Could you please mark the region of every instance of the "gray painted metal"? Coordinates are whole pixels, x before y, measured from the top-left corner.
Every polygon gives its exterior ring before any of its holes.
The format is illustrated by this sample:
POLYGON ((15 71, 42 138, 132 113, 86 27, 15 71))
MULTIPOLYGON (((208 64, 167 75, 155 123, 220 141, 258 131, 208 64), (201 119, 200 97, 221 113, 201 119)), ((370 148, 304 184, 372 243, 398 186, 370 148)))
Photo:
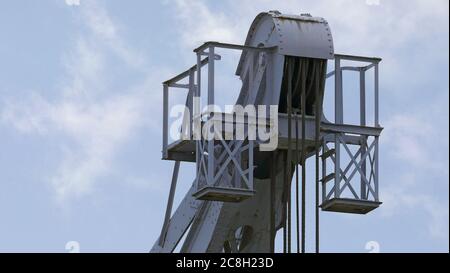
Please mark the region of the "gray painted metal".
MULTIPOLYGON (((266 47, 276 46, 279 55, 284 55, 325 59, 332 59, 334 56, 334 49, 332 35, 330 29, 326 20, 319 17, 312 17, 308 15, 290 15, 282 14, 277 11, 262 12, 255 18, 249 30, 245 44, 256 47, 262 44, 266 47)), ((237 76, 241 74, 242 65, 246 57, 246 51, 244 51, 241 57, 238 68, 236 72, 237 76)))
POLYGON ((328 200, 320 205, 321 209, 325 211, 358 214, 366 214, 371 211, 379 207, 381 203, 376 201, 358 200, 347 198, 333 198, 328 200))
MULTIPOLYGON (((383 128, 379 124, 379 58, 334 54, 332 35, 328 24, 323 18, 306 15, 287 15, 274 11, 260 13, 252 23, 244 46, 217 42, 207 42, 194 50, 197 56, 197 64, 163 83, 163 159, 177 161, 175 168, 162 233, 150 252, 172 252, 185 235, 180 252, 273 252, 276 231, 280 229, 285 221, 286 194, 285 177, 292 178, 293 171, 286 173, 286 151, 294 148, 295 143, 302 142, 300 151, 305 159, 315 155, 317 164, 321 162, 321 173, 317 170, 317 183, 321 184, 322 210, 339 212, 366 213, 380 205, 379 198, 378 139, 383 128), (214 63, 222 58, 214 52, 217 48, 243 51, 236 72, 244 84, 235 104, 243 106, 250 105, 278 105, 282 91, 285 56, 292 56, 323 59, 334 59, 336 69, 323 76, 327 78, 335 77, 335 120, 331 123, 324 115, 322 109, 323 89, 318 105, 320 118, 308 115, 303 109, 302 114, 292 114, 291 120, 286 113, 278 113, 278 129, 279 142, 275 152, 256 152, 258 141, 216 141, 180 139, 172 143, 168 142, 168 116, 169 94, 172 88, 188 89, 186 104, 191 110, 202 106, 192 104, 192 97, 206 96, 208 103, 214 103, 214 63), (360 96, 360 124, 346 124, 344 118, 344 85, 342 81, 342 71, 359 72, 360 96), (179 161, 196 162, 196 176, 192 186, 172 216, 171 213, 179 161), (368 126, 366 108, 366 72, 374 68, 374 124, 368 126), (208 65, 206 92, 201 93, 202 67, 208 65), (269 168, 270 174, 266 177, 255 176, 260 168, 269 168), (351 162, 342 162, 342 154, 348 155, 351 162), (364 63, 357 65, 342 65, 346 61, 364 63), (327 173, 327 167, 332 166, 334 173, 327 173), (295 139, 289 147, 289 139, 295 139), (179 83, 188 78, 188 83, 179 83), (298 132, 288 128, 299 128, 298 132)), ((223 121, 224 125, 235 128, 236 122, 223 121)), ((195 118, 190 110, 188 121, 192 125, 195 118)), ((210 120, 223 113, 213 113, 209 116, 210 120)), ((318 233, 316 233, 316 250, 318 251, 318 233)), ((316 223, 318 226, 318 216, 316 212, 316 223)))

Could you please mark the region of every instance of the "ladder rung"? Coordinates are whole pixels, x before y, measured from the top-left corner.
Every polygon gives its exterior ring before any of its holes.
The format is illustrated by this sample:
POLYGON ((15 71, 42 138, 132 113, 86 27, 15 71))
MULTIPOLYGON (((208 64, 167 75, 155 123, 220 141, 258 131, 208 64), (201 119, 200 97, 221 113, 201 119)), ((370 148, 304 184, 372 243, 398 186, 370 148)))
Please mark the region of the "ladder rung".
POLYGON ((327 158, 334 154, 335 153, 335 149, 333 149, 335 148, 331 149, 327 151, 320 156, 323 158, 327 158))
POLYGON ((335 175, 335 173, 332 173, 326 176, 320 180, 322 183, 326 183, 331 180, 334 179, 335 175))

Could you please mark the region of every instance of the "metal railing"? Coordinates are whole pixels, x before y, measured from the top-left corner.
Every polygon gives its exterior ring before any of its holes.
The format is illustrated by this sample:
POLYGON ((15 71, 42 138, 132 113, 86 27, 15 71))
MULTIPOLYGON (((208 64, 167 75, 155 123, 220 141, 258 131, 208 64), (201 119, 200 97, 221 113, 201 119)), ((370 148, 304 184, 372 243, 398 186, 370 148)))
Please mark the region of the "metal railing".
POLYGON ((332 198, 342 198, 345 190, 348 189, 350 193, 350 198, 358 200, 368 200, 379 201, 379 173, 378 169, 379 151, 379 143, 378 138, 383 128, 379 125, 379 64, 381 58, 344 55, 335 54, 334 65, 335 69, 327 74, 327 78, 334 76, 334 90, 335 124, 322 122, 321 129, 323 133, 322 156, 322 202, 326 202, 332 198), (342 71, 353 71, 359 73, 360 116, 358 125, 345 124, 343 112, 344 108, 342 71), (366 72, 372 69, 374 70, 374 126, 367 126, 366 115, 366 72), (361 66, 341 66, 341 60, 367 63, 361 66), (350 182, 356 174, 360 174, 360 190, 358 194, 355 185, 350 182), (342 152, 347 154, 350 160, 343 171, 341 167, 342 152), (327 174, 327 160, 329 157, 334 165, 334 173, 327 174), (327 189, 327 183, 334 180, 334 184, 329 192, 327 189), (359 146, 354 154, 351 150, 349 145, 355 145, 359 146), (327 145, 334 144, 332 148, 327 145), (353 171, 349 171, 353 166, 353 171))
MULTIPOLYGON (((248 132, 245 131, 245 139, 226 141, 220 138, 220 134, 216 132, 207 132, 215 135, 220 139, 210 140, 194 135, 199 130, 195 130, 196 126, 203 125, 205 121, 214 119, 214 115, 219 115, 219 113, 210 112, 205 114, 200 112, 202 99, 202 96, 206 96, 207 105, 214 105, 215 101, 215 83, 214 79, 215 69, 215 61, 221 60, 221 56, 215 53, 216 48, 245 51, 251 57, 257 55, 253 53, 273 51, 276 47, 265 48, 215 42, 207 42, 194 50, 197 57, 197 64, 185 71, 164 82, 163 83, 163 125, 162 158, 169 159, 169 98, 170 88, 178 88, 187 89, 186 106, 187 112, 183 118, 183 123, 180 136, 184 138, 194 139, 196 144, 195 152, 197 177, 196 177, 198 188, 206 186, 214 186, 224 173, 228 164, 232 165, 235 171, 235 176, 234 181, 231 187, 253 190, 253 156, 254 140, 248 139, 248 132), (207 91, 202 94, 202 68, 207 64, 207 83, 206 87, 207 91), (218 144, 222 150, 219 156, 215 155, 215 148, 218 144), (241 163, 241 156, 246 158, 246 167, 241 163), (222 167, 216 170, 217 163, 221 163, 222 167), (200 182, 200 176, 204 177, 204 181, 200 182), (179 82, 188 80, 187 84, 179 82), (246 155, 241 155, 245 151, 246 155)), ((248 73, 252 73, 252 67, 249 65, 244 68, 243 74, 248 73)))
POLYGON ((250 52, 268 52, 272 51, 277 47, 269 47, 269 48, 240 45, 210 41, 203 44, 194 50, 197 56, 197 63, 188 69, 175 76, 170 79, 163 82, 163 124, 162 147, 162 159, 168 159, 169 131, 169 100, 170 88, 179 88, 188 90, 186 101, 186 105, 189 110, 190 115, 188 128, 193 128, 193 113, 199 113, 201 108, 194 110, 193 97, 201 97, 201 70, 206 64, 208 67, 207 104, 214 105, 214 64, 216 60, 220 60, 221 56, 214 53, 214 48, 219 48, 235 50, 240 50, 250 52), (188 84, 179 83, 188 78, 188 84), (208 53, 204 51, 208 49, 208 53))

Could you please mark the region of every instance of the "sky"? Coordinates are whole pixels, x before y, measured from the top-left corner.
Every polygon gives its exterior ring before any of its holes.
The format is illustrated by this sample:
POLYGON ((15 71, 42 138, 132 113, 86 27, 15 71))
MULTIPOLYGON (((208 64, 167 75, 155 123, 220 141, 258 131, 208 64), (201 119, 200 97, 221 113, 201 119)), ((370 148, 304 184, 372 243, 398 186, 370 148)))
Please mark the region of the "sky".
MULTIPOLYGON (((196 61, 192 49, 208 40, 243 44, 252 19, 261 11, 275 10, 290 14, 308 13, 325 18, 329 22, 333 35, 335 52, 356 55, 377 56, 383 59, 380 65, 380 123, 384 128, 380 141, 380 198, 383 203, 380 208, 364 216, 327 213, 321 213, 321 251, 326 252, 368 252, 374 243, 381 252, 449 252, 449 246, 449 62, 449 2, 445 0, 337 0, 300 1, 244 0, 236 1, 168 0, 158 1, 21 0, 2 2, 0 13, 0 252, 69 252, 75 249, 84 252, 148 252, 159 235, 163 220, 173 163, 161 160, 162 92, 161 82, 191 66, 196 61)), ((238 55, 230 55, 230 59, 221 61, 223 72, 218 81, 218 89, 238 93, 239 83, 234 75, 238 55)), ((175 201, 179 202, 193 181, 193 164, 182 164, 175 201)), ((313 192, 309 191, 307 197, 307 251, 313 251, 313 192)), ((183 102, 186 95, 181 92, 174 96, 174 101, 183 102)))

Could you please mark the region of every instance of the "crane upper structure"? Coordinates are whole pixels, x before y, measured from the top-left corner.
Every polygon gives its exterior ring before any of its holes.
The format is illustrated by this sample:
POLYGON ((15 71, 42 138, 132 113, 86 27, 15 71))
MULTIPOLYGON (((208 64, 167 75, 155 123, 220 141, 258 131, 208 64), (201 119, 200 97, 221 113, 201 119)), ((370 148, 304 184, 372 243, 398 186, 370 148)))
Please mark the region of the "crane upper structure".
POLYGON ((161 233, 150 252, 174 252, 178 244, 180 252, 274 252, 277 231, 282 231, 284 252, 305 252, 306 159, 315 159, 315 173, 308 186, 315 195, 316 251, 319 251, 319 211, 366 214, 379 206, 379 138, 382 128, 379 123, 379 94, 378 73, 380 58, 335 54, 329 23, 324 19, 307 14, 287 15, 274 10, 258 14, 250 28, 244 45, 215 42, 207 42, 194 50, 198 62, 187 70, 163 83, 163 134, 162 159, 175 161, 165 217, 161 233), (199 111, 215 103, 215 63, 221 60, 219 50, 238 50, 242 53, 235 73, 243 83, 232 112, 199 111), (179 138, 169 143, 169 103, 171 90, 186 89, 186 104, 179 138), (195 175, 192 185, 176 209, 172 211, 181 161, 195 166, 195 175), (357 82, 348 88, 343 81, 344 72, 354 75, 350 79, 357 82), (325 113, 323 105, 329 96, 330 102, 325 113), (353 98, 344 106, 344 98, 353 98), (365 83, 370 80, 371 88, 365 83))

